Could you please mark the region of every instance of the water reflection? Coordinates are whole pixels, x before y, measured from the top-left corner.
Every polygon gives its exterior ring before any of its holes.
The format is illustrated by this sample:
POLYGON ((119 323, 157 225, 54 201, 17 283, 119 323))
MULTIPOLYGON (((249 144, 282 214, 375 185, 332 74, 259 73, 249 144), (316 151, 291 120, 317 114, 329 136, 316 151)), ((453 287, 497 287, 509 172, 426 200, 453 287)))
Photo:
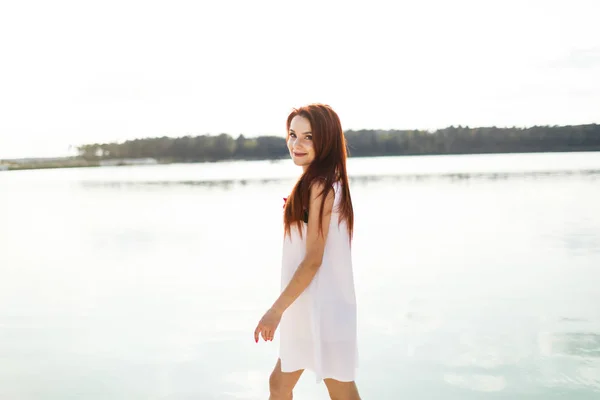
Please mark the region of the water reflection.
POLYGON ((572 356, 585 359, 592 358, 600 358, 600 334, 592 332, 571 332, 569 333, 542 333, 540 336, 540 353, 545 356, 572 356))
POLYGON ((505 377, 485 374, 461 374, 449 373, 444 375, 444 381, 449 384, 461 388, 484 392, 496 392, 501 391, 506 388, 507 384, 505 377))
POLYGON ((539 361, 539 367, 537 373, 537 380, 539 384, 554 388, 577 390, 592 390, 600 393, 600 334, 593 332, 542 332, 539 336, 539 342, 540 354, 543 358, 539 361))
POLYGON ((596 231, 584 232, 565 232, 563 238, 566 249, 567 248, 574 254, 600 253, 600 226, 596 231))
POLYGON ((448 370, 443 375, 443 381, 452 386, 479 392, 500 392, 512 386, 538 388, 544 386, 556 389, 575 391, 592 391, 600 392, 600 334, 593 332, 543 332, 538 335, 539 353, 533 352, 522 332, 511 334, 492 334, 488 335, 466 332, 457 337, 450 347, 452 352, 458 351, 454 356, 449 356, 447 361, 443 363, 448 370))
MULTIPOLYGON (((406 181, 410 182, 453 181, 491 181, 528 178, 537 179, 576 176, 586 177, 592 179, 600 179, 600 169, 592 169, 594 170, 568 171, 526 172, 488 173, 459 173, 437 174, 408 174, 388 175, 384 174, 376 175, 358 175, 349 177, 351 184, 364 185, 371 183, 398 182, 406 181)), ((86 188, 123 188, 156 186, 161 187, 184 186, 208 188, 215 188, 230 190, 236 186, 280 184, 293 182, 295 178, 257 178, 233 179, 163 180, 128 180, 119 181, 87 180, 78 181, 80 185, 86 188)))

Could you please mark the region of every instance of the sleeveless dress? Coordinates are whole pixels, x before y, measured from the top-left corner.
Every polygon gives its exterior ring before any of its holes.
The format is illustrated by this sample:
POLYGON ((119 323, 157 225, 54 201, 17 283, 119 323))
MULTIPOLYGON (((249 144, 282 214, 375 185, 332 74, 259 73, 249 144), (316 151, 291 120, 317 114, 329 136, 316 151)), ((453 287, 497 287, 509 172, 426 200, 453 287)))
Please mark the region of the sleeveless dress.
MULTIPOLYGON (((281 370, 287 372, 305 369, 314 371, 317 383, 326 378, 347 382, 355 380, 355 375, 358 364, 356 304, 349 235, 345 221, 338 224, 340 215, 337 211, 341 195, 339 182, 334 187, 335 198, 322 263, 311 283, 284 313, 279 326, 281 370)), ((281 285, 281 291, 285 289, 306 253, 306 223, 303 223, 303 236, 301 238, 295 225, 291 226, 291 237, 286 234, 283 243, 281 285)))

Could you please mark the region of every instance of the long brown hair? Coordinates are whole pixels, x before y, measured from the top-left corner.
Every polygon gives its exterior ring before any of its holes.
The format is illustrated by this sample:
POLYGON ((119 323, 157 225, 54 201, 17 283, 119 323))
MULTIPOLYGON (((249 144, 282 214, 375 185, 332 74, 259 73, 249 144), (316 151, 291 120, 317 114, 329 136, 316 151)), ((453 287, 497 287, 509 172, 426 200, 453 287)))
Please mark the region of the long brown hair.
POLYGON ((300 116, 306 118, 310 123, 315 153, 315 157, 304 173, 300 176, 286 202, 284 210, 284 218, 285 234, 289 235, 292 224, 296 225, 301 236, 305 210, 309 208, 309 190, 318 179, 325 185, 321 195, 323 199, 319 213, 319 227, 322 234, 322 224, 325 201, 329 192, 333 189, 333 183, 341 182, 341 189, 338 195, 341 195, 341 200, 337 210, 340 215, 338 223, 345 219, 350 238, 352 238, 353 231, 353 210, 346 169, 347 147, 340 120, 338 116, 329 105, 316 103, 293 109, 287 119, 287 139, 289 139, 290 127, 293 117, 300 116))

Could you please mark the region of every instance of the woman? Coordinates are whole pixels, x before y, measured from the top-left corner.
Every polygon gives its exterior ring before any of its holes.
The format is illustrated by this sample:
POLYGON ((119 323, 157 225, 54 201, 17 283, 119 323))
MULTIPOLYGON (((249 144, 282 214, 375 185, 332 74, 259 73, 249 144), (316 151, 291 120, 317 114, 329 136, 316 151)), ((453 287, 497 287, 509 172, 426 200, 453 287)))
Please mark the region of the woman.
POLYGON ((338 115, 327 105, 311 104, 292 111, 287 120, 287 146, 294 163, 304 170, 284 204, 284 231, 281 288, 281 294, 259 322, 254 333, 256 343, 261 336, 266 341, 272 341, 276 330, 280 325, 280 345, 279 358, 270 377, 270 400, 292 399, 292 391, 305 368, 314 371, 318 382, 324 380, 331 398, 349 400, 360 399, 355 382, 355 372, 358 360, 356 327, 356 306, 351 255, 351 243, 353 227, 353 211, 346 169, 346 144, 338 115))

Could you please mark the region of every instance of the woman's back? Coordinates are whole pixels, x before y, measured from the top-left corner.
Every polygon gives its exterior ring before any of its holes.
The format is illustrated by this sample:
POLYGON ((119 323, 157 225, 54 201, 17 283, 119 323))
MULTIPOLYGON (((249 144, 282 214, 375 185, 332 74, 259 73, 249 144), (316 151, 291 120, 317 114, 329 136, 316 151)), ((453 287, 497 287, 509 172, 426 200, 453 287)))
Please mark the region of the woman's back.
MULTIPOLYGON (((314 370, 318 380, 326 377, 344 381, 354 381, 354 371, 357 365, 356 334, 356 304, 352 266, 350 237, 345 220, 340 221, 340 215, 337 210, 341 200, 341 184, 337 182, 334 186, 334 204, 321 265, 311 283, 283 315, 280 327, 280 336, 281 340, 280 355, 283 371, 292 371, 306 368, 314 370)), ((306 249, 306 224, 303 224, 302 237, 294 225, 289 235, 285 236, 283 245, 281 290, 285 289, 305 255, 306 249)))

